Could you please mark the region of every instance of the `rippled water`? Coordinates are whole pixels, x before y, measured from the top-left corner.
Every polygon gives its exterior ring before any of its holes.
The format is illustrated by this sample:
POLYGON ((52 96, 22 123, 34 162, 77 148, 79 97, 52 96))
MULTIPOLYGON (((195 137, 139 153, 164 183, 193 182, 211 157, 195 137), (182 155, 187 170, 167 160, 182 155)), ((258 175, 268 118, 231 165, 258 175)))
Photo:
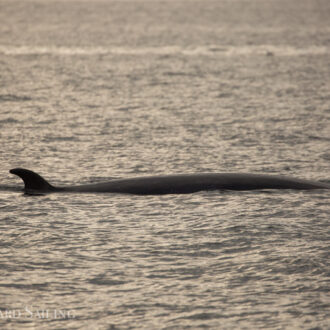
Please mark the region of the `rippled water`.
POLYGON ((173 173, 218 172, 247 172, 283 174, 303 178, 329 181, 330 47, 330 3, 326 1, 241 0, 233 1, 5 1, 0 2, 0 210, 0 327, 6 329, 119 329, 136 328, 155 329, 210 328, 215 329, 260 328, 312 328, 325 329, 329 327, 329 191, 267 191, 239 192, 203 192, 187 195, 137 196, 110 194, 53 194, 42 196, 25 196, 19 190, 23 184, 7 172, 14 167, 26 167, 39 173, 56 185, 104 181, 110 178, 173 173))

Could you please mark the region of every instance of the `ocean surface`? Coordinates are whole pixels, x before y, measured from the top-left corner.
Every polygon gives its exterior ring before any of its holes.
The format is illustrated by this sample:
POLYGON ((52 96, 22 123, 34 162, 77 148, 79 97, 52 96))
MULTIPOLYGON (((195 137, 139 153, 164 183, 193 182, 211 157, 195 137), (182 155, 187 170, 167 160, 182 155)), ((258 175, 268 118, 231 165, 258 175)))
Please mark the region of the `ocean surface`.
POLYGON ((183 195, 141 196, 98 193, 63 193, 35 196, 23 195, 23 181, 9 174, 10 168, 23 167, 39 173, 56 186, 105 181, 114 178, 177 173, 220 172, 238 172, 279 174, 308 179, 330 181, 330 0, 272 0, 166 1, 0 0, 0 329, 330 329, 330 209, 329 204, 330 190, 288 191, 205 192, 183 195))

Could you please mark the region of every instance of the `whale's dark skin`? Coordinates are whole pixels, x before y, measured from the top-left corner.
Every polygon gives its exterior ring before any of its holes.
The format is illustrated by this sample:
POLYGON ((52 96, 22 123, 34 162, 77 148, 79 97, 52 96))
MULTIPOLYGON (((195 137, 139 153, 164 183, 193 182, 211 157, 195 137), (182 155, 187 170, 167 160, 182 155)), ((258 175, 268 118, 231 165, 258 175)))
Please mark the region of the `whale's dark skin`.
POLYGON ((10 173, 17 175, 25 182, 24 192, 29 193, 72 192, 88 192, 119 193, 145 195, 178 194, 183 194, 192 193, 205 190, 250 190, 273 189, 295 189, 300 190, 323 189, 330 189, 330 184, 314 181, 298 179, 282 176, 255 174, 217 173, 184 174, 142 177, 123 179, 117 179, 102 183, 62 187, 54 187, 38 174, 26 169, 18 168, 10 170, 10 173))

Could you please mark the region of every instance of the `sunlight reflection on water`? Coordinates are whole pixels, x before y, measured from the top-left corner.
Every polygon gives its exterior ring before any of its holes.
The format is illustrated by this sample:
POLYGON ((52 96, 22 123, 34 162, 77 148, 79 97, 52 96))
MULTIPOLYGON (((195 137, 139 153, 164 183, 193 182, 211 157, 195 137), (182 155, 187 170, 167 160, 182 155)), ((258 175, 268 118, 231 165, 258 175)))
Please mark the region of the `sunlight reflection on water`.
POLYGON ((72 1, 46 3, 5 1, 0 12, 3 29, 0 38, 1 83, 0 100, 1 154, 0 229, 0 325, 7 329, 58 328, 201 328, 327 328, 329 191, 297 192, 290 191, 204 192, 186 195, 136 196, 109 194, 55 194, 31 197, 18 192, 21 182, 9 175, 8 170, 15 167, 27 167, 39 173, 56 185, 107 181, 113 178, 173 173, 234 172, 279 173, 308 179, 329 180, 329 139, 328 134, 329 92, 328 1, 299 1, 299 12, 295 2, 274 1, 194 2, 194 7, 184 2, 134 2, 72 1))

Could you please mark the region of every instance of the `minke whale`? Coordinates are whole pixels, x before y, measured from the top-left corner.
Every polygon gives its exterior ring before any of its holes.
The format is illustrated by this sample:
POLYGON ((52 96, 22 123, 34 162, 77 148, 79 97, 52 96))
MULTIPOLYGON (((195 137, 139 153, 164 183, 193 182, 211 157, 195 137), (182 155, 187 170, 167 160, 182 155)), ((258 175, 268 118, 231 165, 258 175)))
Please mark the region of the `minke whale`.
POLYGON ((10 173, 17 175, 24 181, 25 186, 23 190, 28 194, 35 194, 55 192, 87 192, 118 193, 144 195, 183 194, 193 193, 206 190, 251 190, 274 189, 296 189, 300 190, 323 189, 330 189, 330 184, 322 182, 299 179, 284 176, 259 174, 221 173, 178 174, 173 175, 153 176, 137 177, 125 179, 114 179, 108 182, 60 187, 53 186, 37 173, 23 168, 10 169, 10 173))

